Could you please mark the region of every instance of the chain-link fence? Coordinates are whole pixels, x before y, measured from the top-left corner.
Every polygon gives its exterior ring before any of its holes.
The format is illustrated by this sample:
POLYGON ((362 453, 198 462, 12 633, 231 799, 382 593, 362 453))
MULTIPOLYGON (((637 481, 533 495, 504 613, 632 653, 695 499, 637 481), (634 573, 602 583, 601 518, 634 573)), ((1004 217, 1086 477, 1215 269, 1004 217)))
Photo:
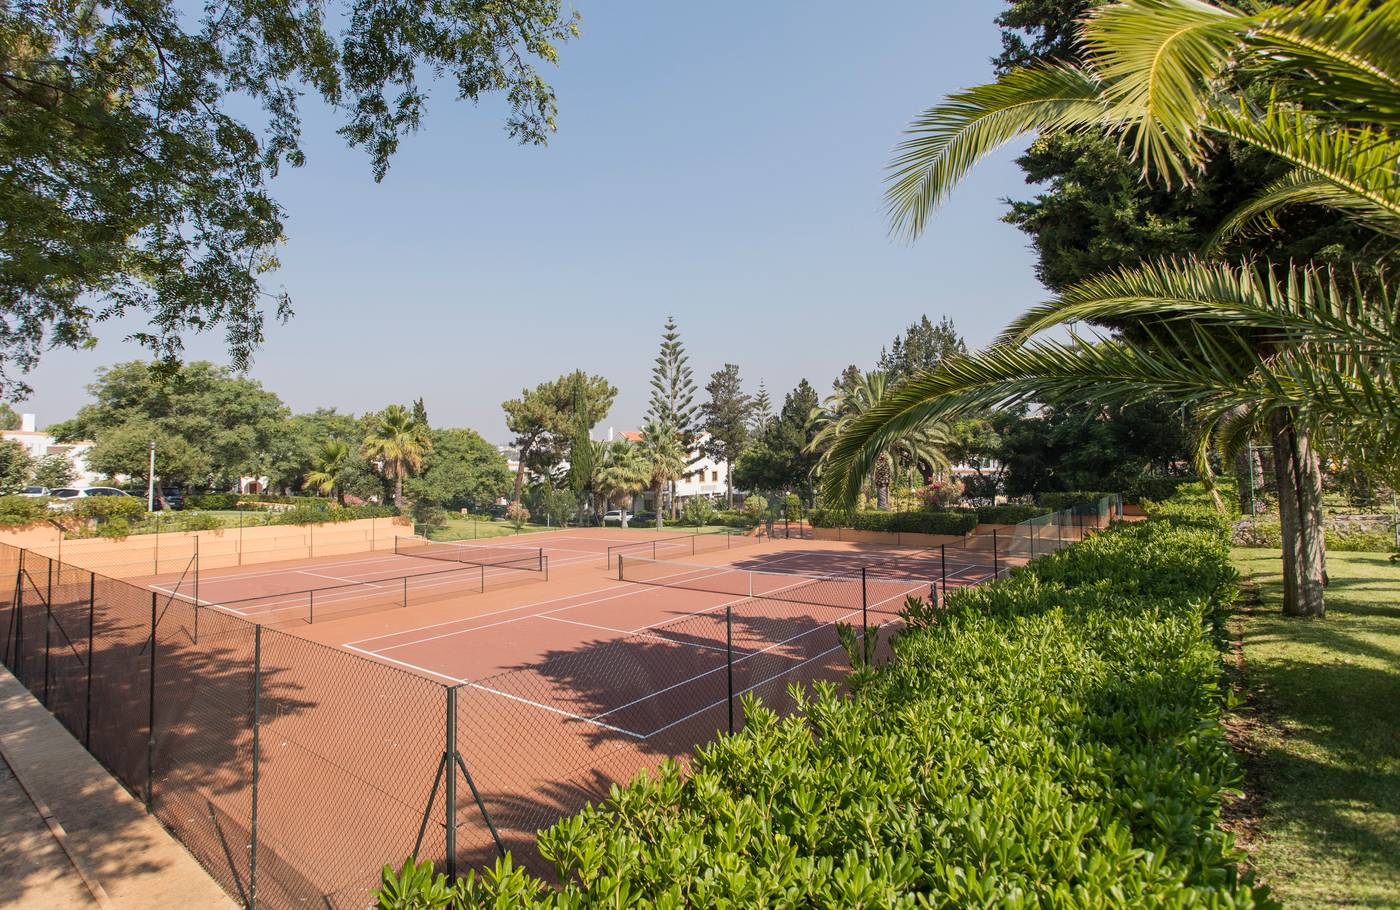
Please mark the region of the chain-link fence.
MULTIPOLYGON (((183 579, 156 592, 0 543, 0 577, 14 580, 13 596, 0 602, 4 665, 179 839, 229 894, 248 908, 365 907, 384 863, 415 855, 451 872, 491 860, 506 851, 541 873, 549 870, 534 851, 535 833, 661 760, 690 755, 720 732, 742 727, 741 699, 752 692, 778 711, 790 710, 789 683, 839 678, 848 666, 837 625, 863 630, 894 622, 908 595, 931 596, 929 560, 864 566, 855 572, 821 578, 642 559, 633 553, 612 554, 621 579, 657 587, 638 607, 642 616, 670 615, 620 634, 601 620, 590 633, 586 615, 552 624, 567 633, 525 641, 519 666, 476 680, 434 679, 240 618, 187 596, 183 579)), ((1046 552, 1105 524, 1121 504, 1106 500, 1063 517, 1024 523, 983 552, 942 548, 941 583, 990 556, 994 570, 956 583, 971 583, 1003 572, 1017 548, 1046 552)))

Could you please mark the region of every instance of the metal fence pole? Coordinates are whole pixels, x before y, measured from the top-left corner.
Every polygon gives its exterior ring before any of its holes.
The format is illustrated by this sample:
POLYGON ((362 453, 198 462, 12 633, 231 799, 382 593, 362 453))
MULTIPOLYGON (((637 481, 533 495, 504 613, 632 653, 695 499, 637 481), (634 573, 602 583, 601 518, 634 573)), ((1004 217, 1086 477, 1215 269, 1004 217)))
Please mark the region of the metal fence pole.
POLYGON ((946 555, 946 545, 940 545, 941 580, 942 594, 946 599, 947 591, 947 578, 946 555))
POLYGON ((92 691, 93 683, 93 664, 95 629, 95 575, 89 572, 89 623, 86 664, 87 674, 85 693, 85 719, 84 742, 85 748, 90 748, 92 691))
POLYGON ((157 592, 151 591, 151 614, 149 680, 148 689, 148 733, 147 756, 147 775, 145 801, 147 812, 151 810, 153 795, 154 761, 155 749, 155 693, 157 634, 157 592))
POLYGON ((454 881, 456 876, 456 769, 451 762, 456 755, 457 687, 454 685, 446 688, 446 736, 444 756, 448 761, 445 789, 446 872, 449 882, 454 881))
POLYGON ((402 579, 402 599, 403 601, 402 606, 407 609, 408 605, 408 577, 404 576, 402 579))
POLYGON ((261 638, 262 626, 259 624, 254 626, 254 665, 253 688, 252 745, 252 783, 250 817, 250 859, 248 901, 248 910, 255 910, 257 897, 258 809, 260 774, 260 704, 261 682, 261 638))
POLYGON ((308 614, 308 624, 314 624, 314 589, 308 592, 309 609, 308 614))
POLYGON ((200 566, 199 557, 200 553, 199 548, 199 537, 197 532, 195 536, 194 573, 194 643, 198 644, 199 618, 200 603, 199 592, 199 582, 200 566))
POLYGON ((49 706, 49 689, 50 669, 52 614, 52 587, 53 565, 52 559, 47 559, 47 573, 45 603, 44 657, 43 700, 45 706, 49 706))
POLYGON ((996 528, 993 528, 992 536, 993 540, 993 548, 994 580, 999 576, 998 549, 998 532, 996 528))
POLYGON ((725 608, 726 626, 726 654, 727 690, 728 732, 732 735, 734 731, 734 721, 733 698, 734 691, 733 678, 733 647, 732 624, 732 606, 727 604, 725 608))
POLYGON ((16 676, 21 682, 25 683, 22 661, 24 632, 23 625, 24 612, 23 608, 24 582, 24 562, 26 550, 21 549, 15 584, 14 632, 13 637, 13 664, 16 676))
POLYGON ((861 585, 862 601, 861 605, 862 617, 862 640, 864 640, 869 627, 868 616, 867 567, 862 565, 861 574, 861 585))

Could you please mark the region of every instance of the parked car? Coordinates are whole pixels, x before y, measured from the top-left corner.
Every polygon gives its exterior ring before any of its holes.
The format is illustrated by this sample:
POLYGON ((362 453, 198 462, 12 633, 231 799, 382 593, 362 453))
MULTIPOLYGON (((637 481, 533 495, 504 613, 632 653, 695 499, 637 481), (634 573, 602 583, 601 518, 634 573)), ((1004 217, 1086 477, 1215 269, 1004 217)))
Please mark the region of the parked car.
POLYGON ((182 510, 185 497, 185 493, 182 489, 174 488, 166 488, 161 491, 162 496, 171 510, 182 510))
POLYGON ((656 520, 657 514, 653 511, 644 511, 635 514, 629 520, 629 526, 634 527, 645 525, 654 525, 656 520))
POLYGON ((17 495, 28 497, 40 498, 47 497, 51 495, 49 488, 41 486, 28 486, 19 491, 17 495))
POLYGON ((605 525, 615 524, 620 526, 624 524, 631 515, 627 510, 615 509, 606 512, 602 517, 602 524, 605 525))
POLYGON ((117 496, 130 496, 131 494, 114 487, 91 487, 82 489, 76 488, 61 488, 55 489, 50 492, 51 501, 48 507, 55 510, 68 510, 72 508, 71 501, 79 498, 117 496))

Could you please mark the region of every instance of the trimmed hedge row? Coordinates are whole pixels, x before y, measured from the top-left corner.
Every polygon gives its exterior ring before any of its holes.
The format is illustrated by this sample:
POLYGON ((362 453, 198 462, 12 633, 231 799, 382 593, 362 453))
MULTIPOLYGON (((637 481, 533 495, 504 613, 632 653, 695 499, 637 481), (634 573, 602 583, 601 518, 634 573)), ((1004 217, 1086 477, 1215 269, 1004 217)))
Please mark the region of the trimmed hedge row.
POLYGON ((328 508, 334 508, 337 504, 331 499, 308 496, 287 496, 256 494, 216 493, 187 494, 184 503, 186 508, 206 510, 231 510, 246 504, 271 504, 328 508))
POLYGON ((1015 503, 1006 503, 997 505, 977 507, 975 511, 980 524, 1016 524, 1047 514, 1048 509, 1039 505, 1015 503))
POLYGON ((839 527, 857 530, 954 535, 970 533, 977 525, 977 513, 965 510, 936 512, 920 511, 896 512, 865 511, 859 512, 840 512, 832 510, 817 509, 810 512, 808 516, 809 522, 815 527, 839 527))
POLYGON ((1107 491, 1068 491, 1066 492, 1050 492, 1042 493, 1037 496, 1037 503, 1041 508, 1041 513, 1058 511, 1082 505, 1097 503, 1102 497, 1115 495, 1107 491))
POLYGON ((504 860, 483 874, 470 873, 450 889, 420 869, 386 874, 384 907, 602 908, 863 907, 1048 907, 1275 908, 1280 906, 1236 864, 1241 857, 1219 825, 1222 795, 1239 781, 1234 756, 1219 725, 1222 667, 1214 636, 1237 583, 1221 522, 1199 514, 1165 509, 1146 522, 1121 525, 1035 562, 1002 581, 956 591, 935 620, 895 637, 889 663, 852 676, 854 696, 822 684, 785 720, 750 700, 744 731, 720 738, 698 754, 687 777, 672 762, 539 835, 539 848, 557 868, 557 888, 504 860))

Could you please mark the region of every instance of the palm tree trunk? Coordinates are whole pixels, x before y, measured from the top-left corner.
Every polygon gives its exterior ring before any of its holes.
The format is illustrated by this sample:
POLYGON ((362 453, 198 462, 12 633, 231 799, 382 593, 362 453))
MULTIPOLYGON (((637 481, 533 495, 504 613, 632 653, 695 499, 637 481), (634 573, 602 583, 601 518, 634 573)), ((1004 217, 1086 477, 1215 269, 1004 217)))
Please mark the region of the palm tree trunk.
POLYGON ((1324 589, 1326 585, 1324 521, 1322 511, 1322 482, 1319 457, 1307 433, 1295 426, 1291 434, 1299 514, 1299 534, 1301 561, 1299 568, 1299 585, 1300 601, 1307 615, 1321 618, 1325 615, 1324 589))
POLYGON ((395 473, 394 496, 394 505, 399 508, 402 508, 403 502, 403 472, 400 470, 395 473))
POLYGON ((1284 588, 1283 611, 1286 615, 1322 617, 1325 613, 1323 587, 1325 583, 1325 549, 1322 524, 1320 464, 1306 434, 1298 431, 1290 415, 1284 413, 1273 418, 1271 429, 1282 535, 1284 588))
POLYGON ((727 460, 726 463, 726 509, 733 510, 733 471, 732 462, 727 460))
POLYGON ((655 526, 659 531, 662 527, 662 502, 663 482, 658 479, 655 483, 654 493, 656 501, 655 504, 655 526))
POLYGON ((877 509, 881 511, 887 511, 889 508, 889 486, 886 484, 881 484, 876 487, 877 505, 877 509))

